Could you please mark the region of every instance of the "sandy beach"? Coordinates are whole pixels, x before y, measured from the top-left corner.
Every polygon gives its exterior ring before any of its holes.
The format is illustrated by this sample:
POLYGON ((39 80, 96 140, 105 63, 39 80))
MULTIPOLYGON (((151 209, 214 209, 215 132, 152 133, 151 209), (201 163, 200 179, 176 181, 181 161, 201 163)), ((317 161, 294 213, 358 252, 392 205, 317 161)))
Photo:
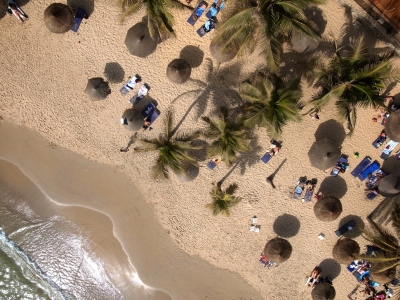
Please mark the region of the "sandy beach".
MULTIPOLYGON (((336 299, 345 299, 358 283, 352 275, 332 258, 332 248, 338 239, 334 231, 352 218, 365 225, 368 217, 383 199, 366 200, 363 183, 351 176, 349 171, 334 178, 311 166, 307 154, 313 142, 323 135, 342 145, 342 153, 349 155, 350 168, 355 167, 367 154, 388 168, 397 162, 390 159, 384 163, 379 157, 381 151, 370 146, 384 127, 370 121, 379 113, 372 109, 358 109, 356 130, 351 137, 345 137, 345 130, 336 120, 334 104, 324 108, 318 122, 306 115, 301 122, 284 127, 282 151, 266 165, 259 160, 268 147, 270 139, 264 129, 256 130, 252 151, 245 153, 232 168, 221 165, 211 172, 206 166, 208 160, 202 161, 199 175, 193 182, 183 183, 172 173, 170 181, 151 180, 150 176, 156 155, 152 153, 119 152, 128 142, 131 135, 119 122, 124 111, 131 107, 128 96, 123 97, 118 91, 123 83, 110 83, 112 94, 105 101, 92 101, 84 92, 88 78, 102 77, 107 63, 118 63, 124 71, 124 81, 137 72, 151 87, 149 98, 157 102, 161 115, 153 125, 154 130, 138 132, 141 137, 156 137, 163 129, 163 118, 168 110, 174 111, 174 125, 183 120, 180 129, 188 131, 205 127, 199 116, 213 114, 219 105, 235 106, 240 100, 237 92, 240 83, 264 64, 257 52, 221 65, 210 56, 209 47, 212 34, 199 38, 193 28, 187 24, 188 12, 175 11, 177 38, 162 42, 153 54, 144 59, 130 55, 124 44, 126 31, 143 18, 142 12, 130 18, 124 24, 119 23, 119 9, 114 3, 101 0, 94 3, 94 12, 82 23, 78 34, 68 33, 61 35, 51 34, 43 24, 43 12, 51 1, 31 1, 22 7, 30 19, 23 24, 9 15, 1 19, 3 33, 0 42, 1 94, 0 111, 0 158, 13 164, 1 163, 0 180, 7 181, 6 173, 18 172, 15 166, 49 198, 46 203, 55 211, 91 231, 98 250, 108 263, 118 262, 126 271, 121 280, 128 283, 135 269, 144 283, 157 289, 148 299, 272 299, 311 299, 311 289, 303 285, 315 265, 320 265, 324 273, 332 279, 336 290, 336 299), (341 216, 333 222, 323 223, 314 216, 313 203, 302 203, 291 199, 290 193, 300 175, 318 179, 317 189, 341 199, 343 210, 341 216), (210 200, 211 184, 225 178, 224 186, 234 182, 239 184, 238 195, 244 199, 233 209, 231 217, 214 216, 204 207, 210 200), (258 261, 267 241, 278 234, 287 238, 294 250, 289 260, 272 269, 266 269, 258 261), (182 49, 193 46, 188 59, 202 63, 192 69, 191 79, 182 85, 172 84, 165 75, 168 62, 180 57, 182 49), (253 215, 258 216, 259 233, 248 232, 253 215), (266 182, 266 178, 277 170, 274 178, 275 190, 266 182), (322 232, 326 239, 321 241, 316 237, 322 232), (360 153, 359 159, 353 156, 354 151, 360 153), (191 106, 197 98, 200 105, 191 106)), ((324 34, 338 35, 342 25, 346 20, 344 8, 335 0, 319 7, 320 18, 325 22, 324 34)), ((308 57, 288 50, 283 57, 283 69, 287 74, 298 75, 299 66, 290 62, 308 57)), ((357 30, 351 29, 352 36, 365 35, 367 46, 378 48, 388 47, 364 26, 357 30)), ((315 90, 303 81, 303 102, 309 101, 315 90)), ((367 242, 354 230, 353 236, 362 248, 367 242)), ((389 93, 394 96, 400 92, 400 85, 395 85, 389 93)), ((38 200, 34 205, 39 210, 45 210, 38 200)), ((121 289, 130 294, 132 290, 127 286, 121 289)), ((382 213, 376 216, 383 221, 382 213)), ((399 58, 393 61, 399 66, 399 58)))

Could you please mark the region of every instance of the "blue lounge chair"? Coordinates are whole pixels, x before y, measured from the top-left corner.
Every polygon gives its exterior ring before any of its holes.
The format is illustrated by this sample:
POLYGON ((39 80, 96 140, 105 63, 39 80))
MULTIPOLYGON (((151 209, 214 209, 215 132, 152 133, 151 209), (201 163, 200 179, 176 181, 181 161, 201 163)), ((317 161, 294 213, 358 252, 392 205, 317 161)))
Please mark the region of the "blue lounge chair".
POLYGON ((358 179, 362 181, 366 179, 368 176, 368 175, 373 173, 379 169, 380 169, 380 164, 376 161, 373 162, 373 163, 368 166, 358 175, 358 179))
POLYGON ((301 199, 304 189, 304 187, 307 181, 307 177, 300 177, 296 184, 295 188, 293 192, 292 198, 296 200, 301 199))
POLYGON ((348 159, 346 157, 342 156, 341 156, 335 166, 332 170, 330 174, 330 176, 332 176, 337 177, 341 171, 342 169, 347 170, 348 166, 348 159))
POLYGON ((345 224, 337 230, 336 229, 335 234, 339 237, 345 233, 349 231, 354 229, 356 226, 356 225, 355 221, 352 220, 345 224))
POLYGON ((379 193, 378 189, 375 189, 373 190, 366 195, 367 199, 372 201, 375 198, 379 195, 379 193))
POLYGON ((261 158, 261 162, 262 161, 265 163, 267 163, 271 160, 272 156, 270 153, 271 152, 269 152, 265 153, 261 158))
POLYGON ((315 178, 313 178, 307 187, 303 198, 304 202, 311 202, 312 200, 313 194, 314 196, 315 187, 317 183, 317 179, 315 178))
POLYGON ((353 177, 357 177, 372 161, 372 159, 368 156, 366 156, 356 167, 351 173, 351 174, 353 177))
POLYGON ((378 148, 386 141, 387 137, 385 133, 383 131, 379 136, 372 144, 375 148, 378 148))
POLYGON ((207 2, 203 1, 201 1, 197 7, 190 16, 187 21, 190 25, 194 26, 194 25, 196 22, 201 16, 204 12, 208 6, 207 2), (201 7, 204 6, 206 7, 201 7))
POLYGON ((202 37, 213 29, 215 28, 216 20, 213 16, 212 18, 208 19, 203 26, 200 27, 197 31, 198 35, 201 37, 202 37))
POLYGON ((225 2, 222 0, 222 2, 217 8, 217 4, 219 0, 215 0, 213 4, 211 6, 210 10, 206 13, 206 17, 208 18, 215 17, 222 9, 225 5, 225 2))
POLYGON ((139 84, 141 82, 141 78, 137 73, 136 75, 132 77, 129 81, 124 84, 120 90, 120 93, 123 95, 125 95, 134 89, 138 83, 139 84))
POLYGON ((151 123, 142 127, 145 129, 146 129, 150 127, 157 118, 158 118, 159 114, 156 110, 156 108, 154 104, 153 103, 149 103, 141 112, 141 113, 145 119, 146 120, 151 123))
POLYGON ((392 140, 390 140, 386 145, 384 151, 383 149, 380 158, 382 158, 384 160, 388 159, 390 155, 394 149, 398 144, 399 143, 392 140))
POLYGON ((86 18, 86 15, 84 10, 80 8, 78 8, 75 15, 74 23, 71 29, 71 31, 75 32, 75 34, 78 30, 83 19, 84 18, 86 18))

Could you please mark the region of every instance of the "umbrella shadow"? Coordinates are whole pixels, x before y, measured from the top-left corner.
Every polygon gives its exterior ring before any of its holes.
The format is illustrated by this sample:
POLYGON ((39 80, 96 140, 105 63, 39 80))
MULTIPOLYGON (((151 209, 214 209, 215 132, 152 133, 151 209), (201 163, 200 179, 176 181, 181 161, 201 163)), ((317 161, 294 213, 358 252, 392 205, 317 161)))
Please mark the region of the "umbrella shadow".
POLYGON ((323 277, 327 277, 332 280, 336 278, 340 273, 341 271, 341 267, 339 263, 335 260, 331 258, 330 259, 326 259, 322 261, 319 265, 319 266, 321 269, 321 276, 323 277))
POLYGON ((187 45, 181 50, 180 54, 180 58, 185 60, 189 63, 192 68, 196 68, 200 66, 203 62, 204 56, 204 52, 197 46, 191 45, 187 45))
POLYGON ((259 153, 262 149, 258 141, 259 137, 258 136, 254 136, 250 142, 249 145, 251 150, 240 154, 238 161, 240 168, 240 174, 243 175, 248 167, 250 167, 254 165, 259 162, 260 158, 259 153))
POLYGON ((343 143, 346 137, 346 133, 344 128, 342 124, 337 121, 333 119, 324 122, 319 125, 314 135, 316 140, 317 141, 323 139, 323 138, 327 138, 334 142, 335 146, 336 146, 340 147, 343 143))
POLYGON ((400 160, 399 160, 394 156, 390 156, 383 164, 381 168, 384 173, 393 175, 400 176, 400 160))
POLYGON ((343 234, 344 237, 351 238, 355 238, 361 235, 362 233, 362 231, 360 229, 366 228, 365 227, 364 221, 358 216, 354 215, 347 215, 340 220, 338 228, 342 227, 342 226, 351 221, 353 221, 356 223, 357 227, 356 227, 351 230, 350 230, 343 234))
POLYGON ((74 11, 75 10, 79 8, 83 9, 88 18, 89 17, 93 14, 94 10, 94 0, 67 0, 67 5, 71 7, 74 11))
POLYGON ((338 176, 335 177, 331 176, 330 177, 326 177, 321 183, 318 191, 317 194, 321 193, 324 195, 329 196, 333 196, 339 199, 340 199, 346 194, 347 190, 347 186, 346 182, 342 177, 338 176))
POLYGON ((104 74, 108 81, 112 83, 118 83, 123 82, 125 74, 125 72, 124 70, 119 63, 115 62, 110 62, 105 65, 104 74))
POLYGON ((273 226, 274 231, 277 235, 281 237, 288 238, 295 236, 299 232, 300 226, 300 222, 297 217, 287 214, 283 214, 275 219, 273 226))
POLYGON ((327 23, 327 20, 323 12, 319 7, 315 6, 311 6, 311 7, 305 9, 304 12, 305 16, 310 20, 311 20, 317 25, 319 33, 322 34, 324 33, 327 23))

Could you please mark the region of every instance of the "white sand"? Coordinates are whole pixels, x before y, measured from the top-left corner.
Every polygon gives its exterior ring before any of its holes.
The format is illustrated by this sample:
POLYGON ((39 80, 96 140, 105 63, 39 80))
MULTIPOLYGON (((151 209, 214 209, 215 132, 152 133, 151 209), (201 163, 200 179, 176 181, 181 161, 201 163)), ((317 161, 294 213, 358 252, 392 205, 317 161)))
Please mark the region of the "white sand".
MULTIPOLYGON (((172 174, 172 181, 149 181, 150 169, 155 159, 154 153, 120 153, 119 148, 126 145, 130 135, 119 123, 119 118, 129 105, 129 96, 122 97, 119 93, 120 83, 111 85, 112 93, 105 101, 93 102, 83 93, 88 78, 102 76, 107 62, 118 62, 125 71, 125 78, 138 72, 151 87, 150 96, 157 101, 162 115, 153 125, 154 130, 140 135, 154 138, 163 128, 163 116, 168 109, 173 110, 176 124, 183 117, 200 92, 190 92, 200 89, 211 93, 200 102, 209 104, 203 114, 213 114, 217 105, 237 103, 237 95, 228 88, 237 91, 238 84, 262 64, 262 59, 255 54, 220 66, 212 60, 208 50, 211 34, 201 39, 195 33, 201 22, 193 28, 186 23, 189 12, 175 12, 177 38, 160 44, 155 52, 144 60, 130 55, 123 42, 128 29, 141 19, 142 15, 135 16, 125 24, 118 24, 118 7, 104 1, 96 2, 93 15, 81 25, 78 36, 69 32, 63 35, 51 34, 43 24, 43 12, 48 3, 32 2, 23 7, 31 19, 20 25, 14 17, 6 17, 1 20, 3 31, 0 47, 2 54, 0 60, 2 74, 1 115, 5 120, 24 125, 38 132, 51 143, 69 149, 92 160, 106 164, 128 175, 153 209, 156 217, 175 245, 190 255, 197 255, 215 266, 239 274, 266 299, 273 295, 278 299, 310 299, 310 289, 304 286, 306 277, 315 266, 327 259, 332 259, 332 248, 337 239, 333 231, 338 228, 340 220, 350 215, 359 216, 366 223, 366 217, 381 200, 365 201, 364 185, 347 173, 337 178, 329 192, 343 194, 337 186, 343 178, 348 189, 342 198, 343 212, 337 221, 328 223, 318 222, 313 213, 313 204, 303 204, 292 200, 288 195, 299 176, 317 177, 320 183, 328 176, 310 165, 307 154, 319 125, 335 117, 333 105, 323 110, 318 123, 305 115, 303 122, 287 126, 282 137, 284 149, 266 166, 259 159, 269 145, 269 138, 264 130, 258 130, 255 150, 242 156, 244 161, 234 169, 225 183, 237 182, 239 186, 238 194, 245 199, 234 209, 231 218, 215 217, 204 207, 209 201, 210 183, 218 181, 231 170, 222 165, 213 171, 207 170, 205 160, 196 181, 181 184, 172 174), (266 242, 277 234, 273 230, 274 219, 284 214, 293 215, 301 224, 298 233, 288 239, 294 248, 290 260, 271 270, 264 269, 258 261, 266 242), (192 71, 191 80, 183 85, 172 84, 165 76, 167 64, 179 56, 181 49, 190 44, 199 47, 204 53, 204 63, 192 71), (261 229, 259 235, 248 232, 252 215, 257 215, 261 229), (273 190, 264 180, 286 159, 274 180, 277 189, 273 190), (322 231, 327 238, 323 241, 316 239, 322 231), (207 71, 212 62, 214 68, 211 76, 207 71)), ((350 166, 354 168, 366 154, 379 161, 380 151, 370 146, 383 127, 370 121, 378 113, 370 109, 358 111, 358 121, 354 135, 343 142, 342 153, 349 155, 350 166), (360 159, 352 156, 354 151, 360 152, 360 159)), ((324 271, 334 279, 338 299, 344 299, 358 283, 342 265, 340 275, 334 276, 335 265, 328 262, 324 271)), ((334 0, 320 7, 327 22, 325 33, 339 34, 340 28, 345 21, 343 8, 334 0)), ((202 126, 196 105, 182 123, 181 129, 190 130, 202 126)), ((366 44, 380 48, 385 46, 369 34, 366 44)), ((109 203, 92 203, 94 209, 107 213, 109 203)), ((116 235, 124 246, 128 241, 127 233, 121 229, 116 235)), ((124 248, 140 272, 140 262, 133 261, 137 250, 124 248)), ((308 101, 314 90, 304 83, 304 101, 308 101)), ((121 215, 129 211, 125 206, 125 200, 115 199, 113 206, 121 202, 121 215)), ((231 299, 252 298, 250 290, 231 299)), ((303 55, 289 53, 286 57, 303 58, 303 55)), ((159 287, 165 290, 170 282, 163 282, 159 287)), ((366 243, 361 237, 356 237, 361 246, 366 243)), ((170 261, 171 265, 180 266, 180 261, 170 261)), ((400 90, 397 85, 391 93, 395 94, 400 90)), ((367 33, 363 26, 357 33, 367 33)), ((72 199, 70 191, 63 198, 72 199)), ((211 299, 228 299, 213 295, 211 299)), ((327 132, 334 139, 337 133, 327 132)), ((150 272, 149 279, 156 276, 150 272)), ((191 293, 189 298, 196 299, 191 293)))

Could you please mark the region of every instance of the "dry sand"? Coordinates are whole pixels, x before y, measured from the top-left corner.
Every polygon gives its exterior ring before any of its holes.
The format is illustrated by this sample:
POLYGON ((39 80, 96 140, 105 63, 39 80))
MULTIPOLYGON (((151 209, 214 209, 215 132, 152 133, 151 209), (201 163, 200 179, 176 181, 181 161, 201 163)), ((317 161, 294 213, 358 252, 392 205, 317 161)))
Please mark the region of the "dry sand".
MULTIPOLYGON (((111 84, 112 93, 105 101, 93 102, 83 93, 88 78, 102 76, 106 63, 117 61, 125 71, 125 79, 138 72, 151 87, 150 97, 157 101, 162 115, 154 124, 154 130, 139 135, 154 138, 163 128, 163 115, 168 110, 173 110, 176 124, 188 113, 180 129, 189 130, 203 126, 197 116, 212 114, 218 105, 234 105, 238 102, 237 85, 264 62, 256 53, 220 66, 211 58, 208 48, 212 33, 200 40, 195 31, 201 23, 192 28, 186 22, 189 12, 175 12, 177 39, 169 40, 159 45, 155 53, 144 59, 131 56, 124 45, 126 31, 142 18, 140 13, 125 24, 118 23, 118 8, 112 3, 98 1, 90 18, 82 23, 78 36, 69 32, 63 35, 51 34, 43 24, 43 11, 50 2, 30 2, 23 8, 31 18, 24 24, 19 24, 13 16, 1 19, 3 35, 0 42, 2 75, 0 113, 4 119, 37 131, 56 148, 47 150, 66 152, 62 147, 84 156, 93 161, 109 165, 109 172, 121 171, 128 176, 147 201, 163 229, 169 236, 165 243, 173 242, 183 253, 200 257, 215 266, 239 275, 266 299, 273 295, 278 299, 310 299, 310 289, 304 286, 306 278, 315 265, 321 264, 324 273, 332 278, 337 291, 337 299, 345 299, 357 284, 354 277, 332 259, 332 248, 337 239, 334 233, 338 226, 353 216, 365 223, 367 217, 381 200, 367 201, 364 195, 364 186, 348 172, 337 178, 331 178, 310 165, 307 154, 317 131, 343 144, 342 153, 349 155, 350 166, 354 167, 366 154, 379 161, 380 151, 370 145, 382 129, 381 125, 373 124, 370 119, 379 113, 371 109, 359 110, 356 130, 353 136, 345 139, 336 128, 334 106, 323 109, 318 122, 305 115, 303 122, 288 125, 284 130, 282 151, 265 166, 259 159, 269 145, 269 138, 264 130, 257 130, 254 150, 245 154, 226 180, 226 184, 236 182, 240 185, 238 193, 244 200, 234 209, 231 218, 215 217, 204 207, 210 200, 208 193, 212 184, 232 170, 222 165, 213 171, 208 170, 204 161, 198 177, 193 182, 182 183, 173 176, 171 181, 152 181, 148 179, 156 156, 151 153, 120 153, 119 148, 127 144, 130 135, 119 123, 119 118, 129 106, 129 96, 122 97, 118 91, 122 83, 111 84), (320 185, 328 186, 326 192, 341 198, 344 211, 337 221, 327 223, 319 222, 314 216, 312 203, 306 204, 294 201, 288 196, 298 177, 305 175, 318 178, 320 185), (182 49, 189 44, 199 48, 190 58, 202 61, 201 65, 193 69, 190 81, 182 85, 171 84, 165 76, 167 64, 179 56, 182 49), (258 261, 260 253, 268 240, 278 234, 287 237, 294 249, 290 260, 270 270, 263 268, 258 261), (257 215, 262 230, 257 234, 248 231, 252 215, 257 215), (273 181, 277 187, 274 191, 266 182, 266 178, 282 164, 273 181), (187 112, 194 100, 199 99, 200 104, 187 112), (325 241, 316 238, 321 232, 325 234, 325 241), (360 158, 354 158, 351 153, 360 152, 360 158)), ((128 246, 133 237, 127 230, 127 225, 136 220, 128 216, 139 214, 130 207, 128 199, 105 195, 102 201, 76 202, 77 196, 89 192, 84 185, 76 186, 76 191, 61 191, 67 186, 77 185, 75 179, 70 182, 60 182, 58 191, 51 197, 65 204, 77 204, 95 209, 109 216, 114 222, 121 218, 125 226, 114 225, 114 232, 144 282, 155 282, 155 286, 166 291, 175 299, 179 299, 178 292, 190 299, 204 299, 203 289, 174 290, 177 281, 160 279, 156 272, 148 271, 136 254, 150 248, 134 249, 128 246), (112 209, 119 213, 116 220, 111 216, 112 209)), ((36 163, 47 172, 54 172, 54 160, 47 165, 33 161, 17 146, 30 141, 14 139, 17 144, 0 152, 15 157, 14 162, 48 194, 52 189, 46 185, 50 176, 41 177, 34 172, 36 163)), ((344 9, 334 0, 319 8, 326 23, 325 34, 333 33, 338 36, 341 26, 345 22, 344 9)), ((237 294, 230 289, 241 286, 238 282, 220 290, 228 295, 209 294, 210 299, 260 299, 250 286, 237 294)), ((159 225, 151 223, 144 234, 153 242, 162 236, 159 225)), ((174 276, 186 265, 184 261, 160 260, 160 264, 167 263, 177 268, 168 275, 174 276)), ((367 45, 382 48, 387 47, 372 35, 367 35, 367 45)), ((314 90, 304 83, 304 101, 308 101, 314 90)), ((296 77, 298 69, 288 63, 282 67, 296 77)), ((288 61, 306 56, 288 52, 283 58, 288 61)), ((206 268, 197 270, 194 264, 190 269, 203 279, 206 268)), ((354 36, 367 33, 366 27, 362 27, 357 31, 351 29, 354 36)), ((4 128, 20 133, 21 129, 13 129, 4 123, 1 130, 8 135, 4 128)), ((366 242, 358 235, 356 239, 362 246, 366 242)), ((399 87, 395 85, 392 95, 399 92, 399 87)), ((46 151, 42 146, 36 146, 39 151, 46 151)), ((145 204, 140 207, 150 214, 145 204)), ((223 286, 219 280, 214 286, 223 286)), ((40 157, 40 152, 31 154, 40 157)))

